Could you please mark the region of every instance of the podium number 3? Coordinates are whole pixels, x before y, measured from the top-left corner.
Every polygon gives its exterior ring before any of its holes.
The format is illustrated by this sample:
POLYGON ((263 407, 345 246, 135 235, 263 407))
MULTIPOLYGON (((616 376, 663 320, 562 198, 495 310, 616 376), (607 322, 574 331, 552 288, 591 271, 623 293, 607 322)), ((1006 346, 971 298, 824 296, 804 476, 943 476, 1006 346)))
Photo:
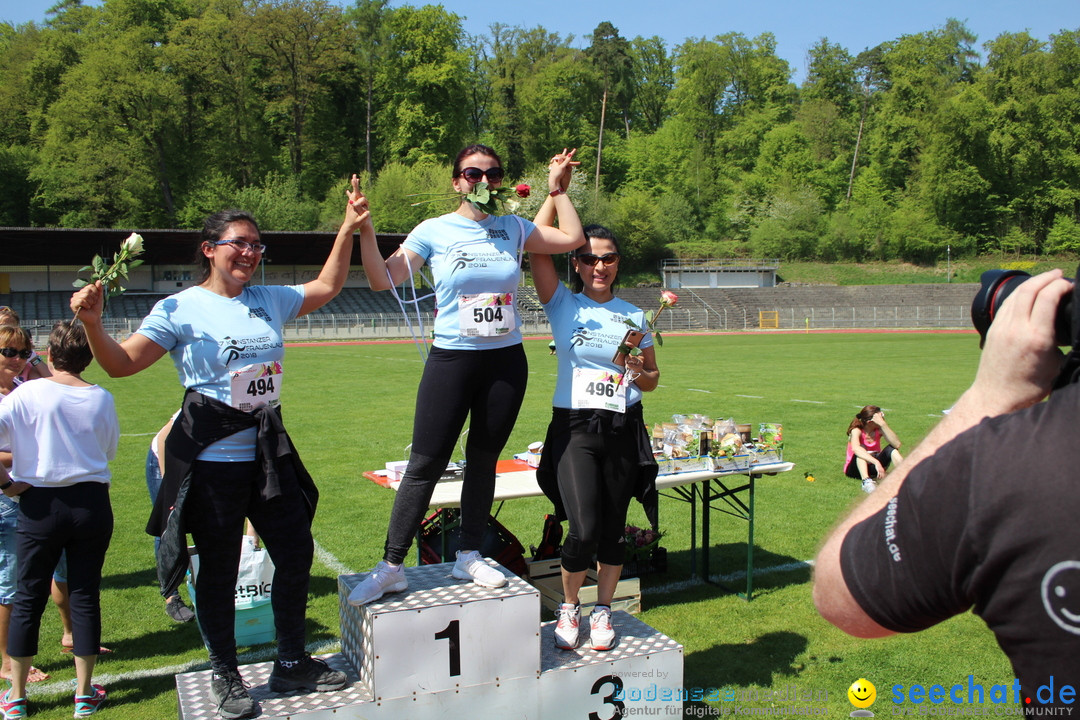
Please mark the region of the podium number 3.
MULTIPOLYGON (((615 710, 613 714, 605 720, 612 720, 625 716, 625 706, 623 702, 614 698, 619 695, 623 687, 621 677, 614 675, 600 677, 593 685, 590 694, 596 695, 600 693, 601 688, 605 685, 610 684, 613 688, 613 692, 609 695, 603 698, 605 705, 612 705, 615 710)), ((597 712, 589 712, 589 720, 602 720, 597 712)))
POLYGON ((459 620, 453 620, 441 631, 434 635, 435 640, 447 639, 449 643, 448 647, 449 651, 449 676, 461 676, 459 632, 459 620))

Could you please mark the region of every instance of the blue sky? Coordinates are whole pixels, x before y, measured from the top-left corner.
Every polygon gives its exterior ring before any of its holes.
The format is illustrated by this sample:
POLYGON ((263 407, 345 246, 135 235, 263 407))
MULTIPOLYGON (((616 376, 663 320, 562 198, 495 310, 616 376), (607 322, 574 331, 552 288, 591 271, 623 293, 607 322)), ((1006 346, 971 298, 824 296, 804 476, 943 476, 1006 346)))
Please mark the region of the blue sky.
MULTIPOLYGON (((813 0, 574 0, 445 0, 443 7, 465 18, 464 25, 468 33, 484 34, 493 22, 530 27, 542 25, 549 30, 576 37, 576 45, 584 46, 596 25, 605 19, 613 23, 624 37, 660 35, 673 47, 688 37, 711 37, 728 32, 740 32, 750 38, 769 31, 777 38, 778 54, 789 61, 797 82, 805 75, 806 53, 822 36, 856 54, 883 41, 940 27, 951 17, 963 21, 978 37, 978 46, 1004 32, 1027 31, 1043 41, 1063 29, 1080 30, 1080 0, 813 0)), ((45 20, 45 12, 55 0, 0 0, 0 20, 16 23, 45 20)), ((421 5, 423 0, 414 0, 408 4, 421 5)), ((392 0, 393 7, 407 3, 392 0)))

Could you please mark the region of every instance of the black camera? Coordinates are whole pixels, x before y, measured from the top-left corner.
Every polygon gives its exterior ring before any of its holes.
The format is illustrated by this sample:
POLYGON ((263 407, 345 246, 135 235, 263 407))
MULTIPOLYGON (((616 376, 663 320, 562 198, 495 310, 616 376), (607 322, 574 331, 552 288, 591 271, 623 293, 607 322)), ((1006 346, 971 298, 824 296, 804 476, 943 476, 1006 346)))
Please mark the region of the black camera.
MULTIPOLYGON (((971 310, 971 318, 974 326, 980 335, 980 347, 982 347, 992 322, 1005 299, 1021 284, 1032 276, 1028 273, 1018 270, 1009 270, 995 269, 986 271, 981 276, 981 286, 972 303, 971 310)), ((1062 298, 1058 306, 1054 324, 1055 332, 1055 341, 1058 346, 1072 346, 1073 308, 1073 293, 1071 292, 1062 298)), ((1065 278, 1074 282, 1073 278, 1065 278)))

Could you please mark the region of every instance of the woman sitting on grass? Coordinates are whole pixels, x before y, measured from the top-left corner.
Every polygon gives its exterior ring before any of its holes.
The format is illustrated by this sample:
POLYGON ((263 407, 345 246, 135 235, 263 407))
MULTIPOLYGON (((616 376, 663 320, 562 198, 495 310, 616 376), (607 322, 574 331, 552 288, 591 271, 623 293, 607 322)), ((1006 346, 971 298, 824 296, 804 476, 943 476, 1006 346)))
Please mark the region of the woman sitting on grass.
POLYGON ((903 459, 898 450, 901 444, 899 438, 887 423, 880 407, 872 405, 863 407, 855 416, 849 425, 845 474, 854 479, 861 479, 863 492, 872 493, 878 485, 875 479, 880 480, 886 476, 886 468, 893 462, 898 463, 903 459), (881 439, 883 435, 890 443, 882 449, 881 439))

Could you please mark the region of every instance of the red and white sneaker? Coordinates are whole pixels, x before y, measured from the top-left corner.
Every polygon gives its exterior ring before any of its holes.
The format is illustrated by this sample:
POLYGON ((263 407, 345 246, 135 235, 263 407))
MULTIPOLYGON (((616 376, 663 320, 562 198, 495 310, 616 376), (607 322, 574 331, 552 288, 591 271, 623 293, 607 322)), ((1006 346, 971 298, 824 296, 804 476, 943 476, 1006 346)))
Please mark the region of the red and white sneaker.
POLYGON ((590 616, 590 638, 592 649, 600 651, 609 650, 615 645, 615 634, 611 622, 611 611, 609 607, 603 606, 596 606, 590 616))
POLYGON ((74 718, 81 718, 88 717, 97 711, 106 698, 106 690, 100 685, 92 685, 93 694, 88 696, 75 695, 74 702, 75 706, 74 711, 74 718))
POLYGON ((21 698, 11 698, 11 690, 9 687, 0 697, 0 716, 5 720, 24 720, 27 715, 27 702, 25 697, 21 698))
POLYGON ((576 648, 579 642, 580 606, 575 604, 567 603, 561 603, 557 611, 557 622, 554 634, 556 648, 567 650, 576 648))

